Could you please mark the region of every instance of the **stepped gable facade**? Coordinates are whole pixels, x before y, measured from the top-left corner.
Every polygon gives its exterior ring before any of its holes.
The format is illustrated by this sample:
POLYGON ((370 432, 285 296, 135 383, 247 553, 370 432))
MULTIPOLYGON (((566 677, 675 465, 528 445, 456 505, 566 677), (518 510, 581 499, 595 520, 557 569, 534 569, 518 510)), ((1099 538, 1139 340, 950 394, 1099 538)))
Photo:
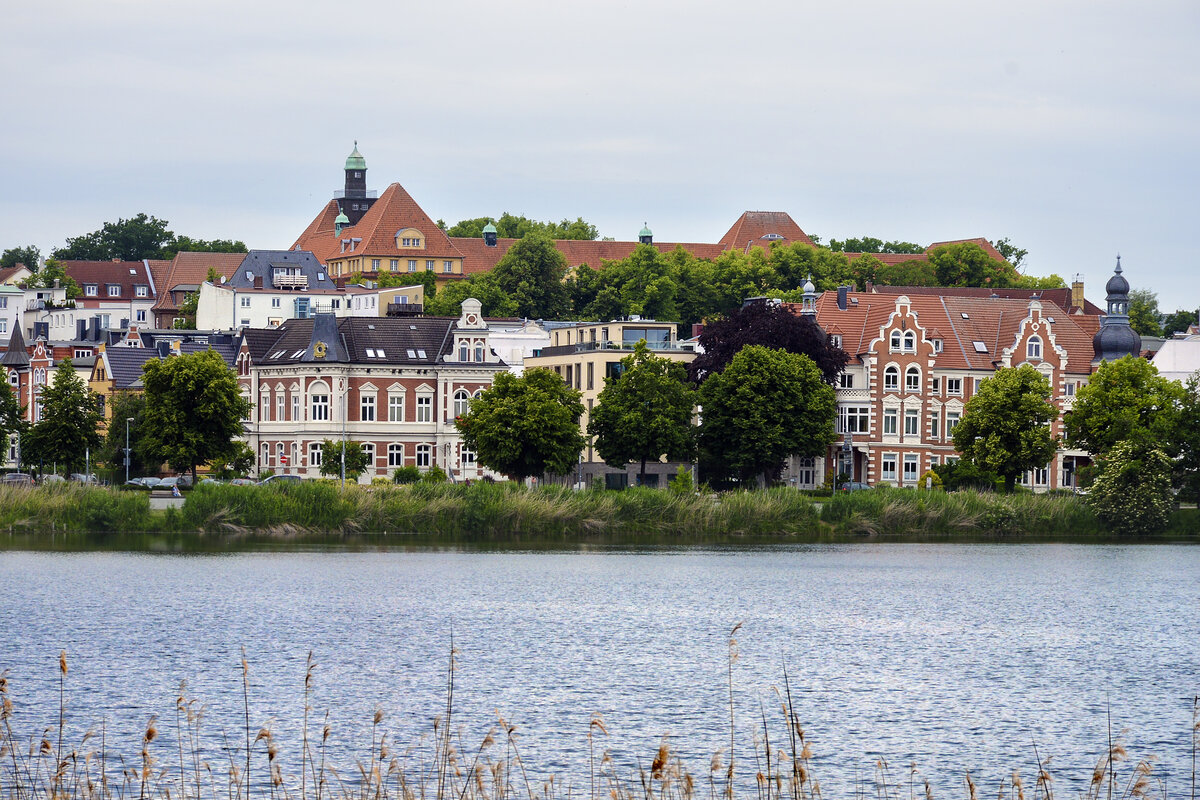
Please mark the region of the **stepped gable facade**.
MULTIPOLYGON (((982 380, 991 377, 997 368, 1031 364, 1049 380, 1059 412, 1069 412, 1076 394, 1092 372, 1093 350, 1090 332, 1057 304, 1037 298, 978 297, 953 294, 876 294, 843 290, 823 293, 815 303, 816 320, 851 357, 837 389, 839 443, 832 447, 823 468, 827 478, 842 471, 865 483, 916 486, 925 472, 937 465, 957 459, 951 434, 982 380)), ((1025 477, 1035 490, 1073 486, 1076 467, 1088 462, 1084 452, 1061 450, 1050 463, 1025 477)), ((1052 434, 1062 437, 1062 416, 1052 426, 1052 434)))
POLYGON ((256 454, 260 471, 268 469, 318 478, 324 440, 360 442, 371 462, 360 481, 389 476, 396 468, 413 465, 424 471, 438 465, 457 480, 476 479, 488 474, 464 446, 453 421, 466 411, 470 400, 492 385, 494 375, 509 366, 491 350, 487 323, 482 318, 479 301, 468 299, 459 318, 419 317, 340 317, 321 313, 312 318, 288 320, 276 329, 243 329, 238 338, 237 373, 245 396, 255 405, 246 427, 246 440, 256 454))

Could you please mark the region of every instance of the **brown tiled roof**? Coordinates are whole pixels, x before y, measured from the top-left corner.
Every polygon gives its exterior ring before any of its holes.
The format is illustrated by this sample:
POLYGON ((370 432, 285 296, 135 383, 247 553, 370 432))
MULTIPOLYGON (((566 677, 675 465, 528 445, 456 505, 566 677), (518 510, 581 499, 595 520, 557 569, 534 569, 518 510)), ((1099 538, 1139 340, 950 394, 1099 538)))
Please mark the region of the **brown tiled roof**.
POLYGON ((151 282, 147 267, 143 261, 96 261, 66 260, 61 262, 66 275, 74 279, 81 288, 86 284, 96 284, 98 288, 97 299, 109 299, 104 286, 118 284, 121 288, 120 300, 127 300, 135 297, 135 285, 145 285, 149 289, 151 282))
POLYGON ((926 252, 942 246, 963 243, 970 243, 975 244, 982 248, 989 256, 996 260, 1005 261, 1004 257, 996 249, 991 242, 984 238, 980 237, 972 238, 934 242, 926 248, 926 252))
POLYGON ((176 286, 195 286, 205 282, 210 268, 214 269, 218 274, 227 278, 231 276, 246 257, 245 253, 181 252, 176 254, 158 287, 158 299, 153 307, 154 311, 163 312, 177 310, 178 305, 170 293, 176 286))
MULTIPOLYGON (((343 255, 417 258, 461 258, 462 254, 457 250, 445 234, 399 183, 391 183, 356 225, 342 229, 340 235, 333 237, 335 247, 332 253, 325 254, 325 260, 335 259, 343 255), (418 230, 425 236, 424 247, 420 249, 398 249, 395 238, 398 231, 410 227, 418 230), (354 246, 353 254, 348 248, 343 254, 340 241, 355 238, 362 240, 354 246)), ((320 261, 322 256, 313 251, 320 261)))
MULTIPOLYGON (((917 295, 931 295, 988 298, 995 296, 1005 299, 1020 299, 1027 300, 1036 298, 1048 303, 1052 303, 1064 311, 1071 311, 1071 290, 1066 288, 1050 289, 993 288, 979 287, 914 287, 877 285, 872 287, 874 293, 894 295, 906 294, 910 296, 917 295)), ((1091 302, 1085 300, 1084 315, 1103 315, 1103 311, 1091 302)))
POLYGON ((747 249, 752 246, 770 247, 771 242, 780 240, 762 238, 772 233, 781 236, 784 242, 801 242, 810 245, 814 244, 810 237, 798 226, 787 212, 745 211, 719 241, 722 250, 737 249, 747 249))
POLYGON ((19 263, 13 267, 0 269, 0 284, 6 284, 15 275, 23 269, 28 268, 24 265, 19 263))
POLYGON ((340 211, 336 200, 330 200, 321 210, 292 246, 293 249, 309 250, 323 265, 331 257, 338 254, 340 250, 339 236, 335 235, 335 220, 340 211))
POLYGON ((172 260, 147 259, 146 263, 149 267, 151 275, 153 279, 156 293, 162 293, 165 289, 165 285, 169 272, 172 260))
MULTIPOLYGON (((909 297, 912 309, 926 332, 939 331, 944 343, 943 351, 936 356, 937 366, 942 369, 994 370, 1003 349, 1013 345, 1019 325, 1029 315, 1028 300, 913 293, 909 297), (973 341, 984 342, 987 353, 977 353, 973 341)), ((895 309, 897 295, 887 294, 850 293, 846 310, 838 309, 836 292, 825 292, 817 299, 816 314, 818 322, 828 330, 835 326, 843 332, 842 348, 853 357, 860 357, 868 351, 870 344, 895 309)), ((1042 315, 1055 318, 1052 328, 1056 343, 1068 352, 1067 372, 1088 374, 1093 356, 1092 335, 1077 322, 1082 319, 1096 319, 1066 314, 1052 304, 1044 304, 1042 315)))

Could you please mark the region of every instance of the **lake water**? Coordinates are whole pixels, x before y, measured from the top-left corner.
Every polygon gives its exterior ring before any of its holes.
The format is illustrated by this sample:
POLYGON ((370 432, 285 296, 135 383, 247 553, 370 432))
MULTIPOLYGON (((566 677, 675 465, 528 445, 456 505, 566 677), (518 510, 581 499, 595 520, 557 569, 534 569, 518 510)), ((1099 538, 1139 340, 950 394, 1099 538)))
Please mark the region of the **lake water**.
POLYGON ((216 753, 223 732, 236 741, 242 734, 241 647, 250 661, 250 725, 271 723, 286 760, 298 743, 306 656, 311 649, 317 666, 312 704, 318 718, 331 714, 330 756, 348 775, 370 741, 372 712, 384 710, 383 728, 398 745, 417 742, 443 710, 450 639, 458 651, 453 711, 466 749, 475 749, 498 713, 517 726, 531 779, 556 774, 560 791, 587 792, 587 736, 591 714, 602 714, 609 733, 595 740, 621 766, 649 765, 663 733, 691 771, 706 783, 711 755, 729 742, 729 631, 741 622, 732 677, 739 770, 753 774, 751 744, 765 707, 772 738, 782 735, 776 695, 786 669, 799 714, 816 754, 812 770, 829 797, 850 796, 862 780, 869 789, 880 756, 903 785, 913 761, 938 795, 964 796, 963 773, 970 769, 985 796, 1017 767, 1032 788, 1037 752, 1050 757, 1057 793, 1080 790, 1107 741, 1109 719, 1134 757, 1157 755, 1155 771, 1175 797, 1190 792, 1192 706, 1200 685, 1200 548, 1183 546, 832 545, 731 549, 584 550, 567 552, 471 552, 467 551, 275 552, 205 555, 0 553, 0 668, 9 674, 17 730, 37 734, 58 720, 58 652, 68 651, 67 720, 75 735, 104 719, 109 745, 133 756, 149 714, 159 714, 163 747, 170 747, 179 681, 207 705, 204 746, 216 753))

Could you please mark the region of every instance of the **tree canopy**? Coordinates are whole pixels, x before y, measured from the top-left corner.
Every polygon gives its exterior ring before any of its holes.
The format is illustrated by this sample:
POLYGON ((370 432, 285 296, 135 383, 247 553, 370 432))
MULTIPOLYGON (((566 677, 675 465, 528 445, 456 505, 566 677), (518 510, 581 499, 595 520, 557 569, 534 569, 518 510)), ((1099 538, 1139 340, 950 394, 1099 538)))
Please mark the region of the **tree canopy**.
POLYGON ((83 293, 77 282, 71 277, 67 275, 62 264, 53 258, 48 258, 40 269, 36 267, 31 268, 32 274, 22 285, 26 288, 52 288, 57 280, 61 287, 66 288, 66 296, 69 300, 81 297, 83 293))
POLYGON ((1123 440, 1162 448, 1172 457, 1178 452, 1177 437, 1180 409, 1185 393, 1181 385, 1159 375, 1157 368, 1150 362, 1131 355, 1118 360, 1101 363, 1089 380, 1077 393, 1072 410, 1065 418, 1066 439, 1070 445, 1096 455, 1106 453, 1123 440))
POLYGON ((995 248, 1014 269, 1019 269, 1024 259, 1028 255, 1028 250, 1019 248, 1011 243, 1008 237, 1004 237, 992 243, 995 248))
POLYGON ((578 424, 584 410, 580 401, 581 393, 566 386, 561 377, 548 369, 529 369, 519 377, 507 371, 496 374, 493 385, 471 402, 469 412, 455 420, 465 444, 476 453, 479 462, 489 468, 518 480, 549 473, 566 474, 573 468, 586 442, 578 424))
POLYGON ((849 238, 845 240, 830 239, 829 246, 830 250, 841 252, 864 253, 904 254, 922 254, 926 249, 917 243, 899 241, 884 241, 874 237, 864 236, 857 238, 849 238))
POLYGON ((716 478, 735 476, 744 481, 754 479, 762 486, 778 475, 786 458, 792 455, 809 457, 820 455, 835 438, 834 425, 836 402, 834 389, 825 382, 823 372, 808 356, 750 344, 740 350, 724 370, 710 375, 698 391, 703 414, 699 437, 706 475, 716 478))
POLYGON ((53 251, 52 257, 63 260, 113 260, 171 259, 178 251, 225 252, 248 252, 242 241, 216 239, 206 240, 177 235, 168 229, 168 222, 142 212, 127 220, 122 218, 115 222, 105 222, 99 230, 66 239, 66 245, 53 251))
POLYGON ((243 431, 242 421, 249 416, 252 406, 241 394, 235 373, 214 350, 205 350, 196 353, 149 360, 143 367, 146 404, 143 420, 146 453, 160 462, 167 462, 178 471, 190 470, 194 479, 197 466, 218 459, 229 459, 236 454, 236 439, 243 431))
POLYGON ((66 358, 58 365, 51 384, 43 388, 41 396, 41 419, 26 431, 21 443, 22 459, 27 464, 39 464, 43 470, 56 463, 64 472, 82 472, 88 457, 98 460, 101 443, 98 427, 103 419, 96 396, 75 372, 70 359, 66 358))
POLYGON ((448 236, 470 238, 482 238, 483 228, 490 223, 496 228, 498 237, 503 238, 520 239, 532 234, 541 234, 553 239, 594 240, 599 236, 598 228, 580 218, 574 220, 564 219, 559 222, 533 220, 521 215, 513 215, 505 211, 499 218, 484 217, 462 220, 448 228, 439 221, 448 236))
POLYGON ((23 265, 33 272, 37 271, 41 256, 39 247, 31 245, 23 247, 15 247, 4 250, 0 257, 0 269, 5 269, 13 267, 19 264, 23 265))
POLYGON ((0 424, 0 445, 7 447, 8 437, 14 434, 21 434, 24 430, 26 424, 24 418, 24 409, 19 402, 16 394, 9 385, 7 380, 0 381, 0 424))
POLYGON ((368 455, 361 443, 354 441, 346 441, 344 448, 342 441, 323 440, 320 470, 321 474, 337 478, 342 475, 342 465, 343 449, 345 454, 345 478, 356 483, 359 477, 370 465, 368 455))
POLYGON ((1156 293, 1146 289, 1133 289, 1128 293, 1129 303, 1128 313, 1130 325, 1136 333, 1143 336, 1158 337, 1163 335, 1160 313, 1156 293))
POLYGON ((698 340, 703 351, 688 367, 689 376, 695 381, 700 382, 725 369, 742 349, 749 345, 761 345, 807 356, 820 371, 824 382, 832 386, 850 358, 841 348, 834 345, 829 336, 821 329, 812 316, 797 314, 780 305, 763 301, 758 301, 742 306, 725 317, 706 326, 698 340))
POLYGON ((969 241, 939 246, 929 251, 928 258, 934 269, 939 285, 946 286, 1002 288, 1013 286, 1020 277, 1010 264, 995 260, 979 246, 969 241))
POLYGON ((1024 364, 1014 368, 1001 368, 990 378, 983 380, 978 391, 966 404, 961 422, 953 430, 953 443, 963 460, 971 462, 978 470, 994 472, 1005 480, 1005 490, 1012 493, 1017 477, 1025 471, 1046 466, 1054 456, 1058 441, 1051 435, 1049 424, 1058 417, 1057 408, 1051 403, 1052 391, 1048 379, 1030 364, 1024 364))
POLYGON ((532 234, 515 243, 488 274, 495 287, 508 298, 512 315, 529 318, 558 319, 566 315, 569 310, 567 290, 563 282, 567 268, 566 259, 555 247, 551 239, 543 234, 532 234))
POLYGON ((1186 332, 1191 325, 1197 324, 1200 317, 1200 311, 1196 310, 1178 310, 1170 314, 1164 316, 1162 327, 1163 327, 1163 336, 1170 337, 1175 333, 1186 332))
POLYGON ((637 344, 634 352, 621 360, 621 370, 619 376, 606 378, 596 407, 592 409, 587 429, 588 434, 596 437, 595 447, 601 458, 610 466, 621 467, 632 462, 640 463, 639 482, 645 484, 646 463, 664 456, 671 461, 689 460, 694 452, 692 417, 695 404, 694 392, 687 383, 686 370, 682 363, 651 353, 644 341, 637 344))
POLYGON ((101 459, 112 469, 124 476, 124 450, 126 443, 126 419, 133 419, 129 424, 130 464, 129 475, 141 476, 157 472, 161 463, 146 452, 145 419, 146 398, 141 392, 118 392, 110 399, 111 419, 100 454, 101 459))
POLYGON ((1096 477, 1090 487, 1086 501, 1103 523, 1117 533, 1139 535, 1156 532, 1167 525, 1173 505, 1171 483, 1172 459, 1159 448, 1142 441, 1128 440, 1120 442, 1099 459, 1096 477))

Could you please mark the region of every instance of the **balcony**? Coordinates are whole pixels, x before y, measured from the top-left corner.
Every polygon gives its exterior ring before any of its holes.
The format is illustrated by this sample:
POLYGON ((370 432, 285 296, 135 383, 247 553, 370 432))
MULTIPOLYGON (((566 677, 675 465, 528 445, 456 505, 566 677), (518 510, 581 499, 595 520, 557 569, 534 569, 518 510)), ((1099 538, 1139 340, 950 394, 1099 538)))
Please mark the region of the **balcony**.
POLYGON ((418 316, 423 314, 423 305, 415 303, 387 303, 386 315, 390 317, 395 317, 418 316))
MULTIPOLYGON (((360 199, 364 198, 369 199, 377 199, 378 195, 378 190, 365 190, 361 196, 349 199, 360 199)), ((346 199, 347 195, 344 189, 342 190, 335 190, 333 194, 335 199, 346 199)))
POLYGON ((273 287, 283 289, 308 289, 308 277, 303 274, 280 272, 273 273, 273 287))
MULTIPOLYGON (((558 356, 601 351, 634 351, 637 342, 627 342, 605 341, 603 342, 586 342, 567 345, 545 347, 538 351, 537 356, 558 356)), ((693 347, 690 343, 686 345, 677 341, 666 342, 646 342, 648 350, 660 352, 666 351, 683 352, 693 352, 693 347)))

